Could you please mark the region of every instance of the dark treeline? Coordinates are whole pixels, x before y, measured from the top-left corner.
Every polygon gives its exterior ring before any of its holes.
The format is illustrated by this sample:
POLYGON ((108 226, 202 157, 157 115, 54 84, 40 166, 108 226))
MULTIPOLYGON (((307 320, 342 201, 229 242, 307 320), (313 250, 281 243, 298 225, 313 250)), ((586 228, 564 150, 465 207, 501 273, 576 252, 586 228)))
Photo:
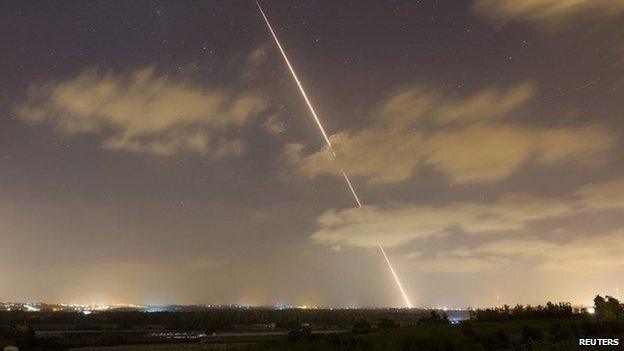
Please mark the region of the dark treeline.
POLYGON ((152 342, 144 336, 120 331, 151 326, 159 326, 175 330, 207 331, 232 328, 246 325, 272 323, 290 330, 283 338, 263 339, 248 345, 236 345, 236 350, 252 351, 331 350, 354 351, 433 350, 519 350, 530 349, 567 350, 576 347, 580 338, 597 338, 624 339, 624 307, 616 298, 596 296, 592 310, 575 309, 568 303, 548 303, 543 306, 522 306, 475 310, 471 315, 471 320, 463 321, 458 325, 451 324, 443 312, 417 310, 325 310, 213 309, 201 311, 168 312, 108 311, 87 315, 63 312, 0 312, 0 345, 18 345, 28 350, 66 349, 71 346, 105 346, 152 342), (62 339, 48 339, 37 336, 37 330, 43 330, 48 326, 56 330, 67 328, 75 330, 104 328, 97 336, 69 336, 62 339), (351 329, 339 334, 312 333, 312 328, 301 324, 307 322, 316 326, 342 326, 351 329))
POLYGON ((597 295, 594 300, 594 312, 597 319, 605 321, 613 321, 617 322, 624 321, 624 305, 619 302, 615 297, 609 296, 604 297, 597 295))
POLYGON ((536 306, 527 305, 525 306, 519 304, 512 308, 506 304, 501 308, 492 308, 472 310, 470 312, 470 319, 474 321, 489 321, 512 320, 530 319, 551 318, 565 318, 584 312, 581 310, 574 310, 570 303, 561 302, 556 304, 549 302, 544 306, 540 305, 536 306))
POLYGON ((450 324, 449 318, 448 317, 446 313, 439 313, 435 311, 431 311, 429 315, 421 318, 418 321, 418 325, 446 325, 450 324))
POLYGON ((133 327, 151 325, 160 325, 172 330, 192 330, 211 331, 227 329, 244 325, 274 323, 279 327, 289 328, 289 326, 304 323, 308 323, 320 326, 351 326, 356 321, 364 320, 374 323, 383 319, 391 320, 399 324, 416 324, 419 319, 428 312, 420 310, 369 309, 342 309, 338 310, 320 309, 294 309, 282 310, 260 309, 212 309, 201 311, 171 312, 111 311, 98 312, 88 315, 70 312, 44 312, 0 311, 0 325, 11 326, 33 324, 37 330, 49 325, 66 325, 76 329, 113 327, 117 329, 129 329, 133 327))
POLYGON ((451 325, 443 314, 432 312, 427 316, 422 318, 416 326, 399 327, 390 323, 379 323, 375 329, 365 323, 358 323, 354 328, 354 333, 338 336, 301 338, 294 340, 285 340, 271 341, 243 348, 244 351, 284 351, 297 350, 320 351, 330 350, 349 351, 362 351, 425 350, 432 351, 463 350, 565 350, 576 349, 580 338, 624 339, 624 306, 615 298, 597 296, 594 300, 593 314, 584 309, 575 309, 568 303, 548 303, 543 306, 522 306, 485 309, 473 311, 471 320, 461 322, 459 325, 451 325))
MULTIPOLYGON (((556 318, 567 318, 576 315, 583 315, 588 313, 586 309, 576 309, 572 307, 570 303, 561 302, 556 304, 549 302, 546 305, 530 306, 517 305, 511 309, 507 304, 500 308, 493 308, 470 310, 470 319, 474 321, 490 321, 531 319, 556 318)), ((616 298, 609 296, 604 297, 597 295, 594 300, 594 310, 595 316, 598 320, 609 321, 624 321, 624 307, 616 298)))

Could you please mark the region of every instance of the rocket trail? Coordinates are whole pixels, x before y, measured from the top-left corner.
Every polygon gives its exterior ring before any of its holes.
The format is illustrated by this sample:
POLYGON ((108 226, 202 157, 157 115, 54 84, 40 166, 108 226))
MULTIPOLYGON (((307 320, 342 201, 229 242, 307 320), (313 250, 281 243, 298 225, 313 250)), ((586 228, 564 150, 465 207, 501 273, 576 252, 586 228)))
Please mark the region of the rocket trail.
MULTIPOLYGON (((302 85, 284 50, 279 41, 271 25, 260 4, 256 1, 259 10, 277 46, 281 53, 284 60, 302 95, 329 149, 335 161, 337 159, 337 155, 325 130, 302 85)), ((345 170, 341 167, 341 172, 359 208, 361 208, 362 204, 345 170)))
POLYGON ((389 259, 384 250, 382 245, 378 244, 379 247, 381 251, 394 278, 401 293, 408 308, 412 308, 411 302, 410 301, 398 278, 398 277, 393 268, 389 259))
MULTIPOLYGON (((321 133, 334 160, 334 161, 338 162, 338 158, 336 153, 322 123, 308 97, 297 75, 275 33, 267 17, 258 1, 256 0, 256 4, 274 40, 290 72, 298 87, 300 92, 304 99, 321 133)), ((396 273, 381 244, 378 244, 382 254, 384 257, 388 266, 408 308, 413 308, 402 285, 396 273)), ((341 166, 341 173, 358 207, 361 208, 362 204, 345 170, 341 166)))
POLYGON ((545 100, 552 99, 568 95, 580 91, 589 87, 600 81, 600 77, 592 81, 585 84, 579 87, 568 90, 565 91, 557 94, 547 96, 535 99, 535 101, 540 101, 545 100))

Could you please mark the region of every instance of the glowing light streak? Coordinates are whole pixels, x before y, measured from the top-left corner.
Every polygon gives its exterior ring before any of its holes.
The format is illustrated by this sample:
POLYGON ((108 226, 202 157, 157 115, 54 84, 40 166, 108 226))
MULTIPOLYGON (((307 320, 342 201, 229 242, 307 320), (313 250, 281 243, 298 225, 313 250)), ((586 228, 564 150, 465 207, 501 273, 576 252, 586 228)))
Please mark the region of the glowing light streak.
POLYGON ((392 265, 381 244, 378 244, 382 254, 383 255, 392 274, 399 289, 408 308, 412 308, 412 305, 404 289, 403 288, 401 283, 392 265))
MULTIPOLYGON (((306 93, 304 88, 288 58, 275 33, 268 19, 259 3, 255 1, 265 22, 281 54, 305 101, 327 145, 334 159, 337 160, 337 155, 329 138, 313 106, 306 93)), ((345 170, 341 168, 341 172, 359 208, 363 206, 362 205, 350 180, 345 170)))
POLYGON ((600 77, 592 81, 585 84, 579 87, 568 90, 565 91, 560 93, 547 96, 535 99, 537 101, 552 99, 565 96, 585 89, 591 86, 600 81, 600 77))
MULTIPOLYGON (((304 88, 287 56, 285 51, 282 46, 267 17, 258 1, 255 2, 274 40, 296 84, 308 107, 310 112, 314 119, 325 141, 334 161, 338 161, 337 155, 323 125, 306 93, 304 88)), ((381 244, 378 245, 381 251, 400 291, 407 307, 412 309, 412 306, 400 282, 398 277, 393 268, 381 244)), ((341 173, 359 209, 363 206, 356 191, 345 170, 341 167, 341 173)))

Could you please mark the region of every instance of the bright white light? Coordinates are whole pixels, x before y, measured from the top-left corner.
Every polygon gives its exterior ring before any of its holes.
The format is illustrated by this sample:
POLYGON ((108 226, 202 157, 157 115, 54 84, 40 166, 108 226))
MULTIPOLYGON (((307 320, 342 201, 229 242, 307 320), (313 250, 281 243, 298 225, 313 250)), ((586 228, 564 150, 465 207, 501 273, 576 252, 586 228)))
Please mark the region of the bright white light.
POLYGON ((402 295, 406 305, 408 308, 412 308, 411 302, 410 301, 400 282, 400 281, 391 264, 381 244, 379 244, 379 247, 385 259, 399 289, 402 295))
MULTIPOLYGON (((314 119, 323 137, 334 160, 337 161, 337 155, 325 130, 311 102, 308 97, 302 84, 288 58, 285 51, 279 41, 277 36, 272 27, 260 4, 256 1, 257 6, 275 42, 296 84, 308 107, 310 112, 314 119)), ((406 304, 408 308, 413 308, 389 260, 383 251, 383 248, 380 242, 378 245, 385 257, 386 261, 403 296, 406 304)), ((341 173, 358 207, 361 208, 362 204, 358 195, 344 168, 341 167, 341 173)))
POLYGON ((33 312, 39 312, 40 310, 40 309, 30 305, 26 304, 25 307, 28 310, 26 311, 33 312))
POLYGON ((587 311, 589 314, 594 314, 595 312, 595 308, 593 307, 589 307, 588 306, 587 311))
MULTIPOLYGON (((329 138, 307 95, 294 69, 289 60, 276 35, 268 19, 259 3, 256 2, 262 16, 265 21, 270 32, 273 37, 278 48, 281 53, 284 60, 303 97, 325 141, 335 161, 337 156, 329 138)), ((363 206, 362 205, 349 178, 344 169, 340 170, 359 208, 363 206)))
POLYGON ((89 315, 93 312, 89 310, 88 310, 84 310, 81 312, 85 315, 89 315))

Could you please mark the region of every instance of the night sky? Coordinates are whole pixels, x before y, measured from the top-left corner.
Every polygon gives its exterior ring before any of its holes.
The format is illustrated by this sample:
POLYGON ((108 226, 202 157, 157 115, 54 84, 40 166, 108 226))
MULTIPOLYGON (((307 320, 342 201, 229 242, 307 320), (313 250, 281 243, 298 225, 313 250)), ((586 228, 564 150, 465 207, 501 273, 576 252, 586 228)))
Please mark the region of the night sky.
POLYGON ((0 4, 0 301, 167 304, 222 303, 340 306, 402 306, 402 299, 376 245, 382 242, 415 306, 494 306, 498 294, 504 303, 542 303, 549 300, 588 304, 596 293, 616 295, 624 286, 624 134, 624 2, 619 0, 333 1, 261 1, 339 154, 334 162, 253 1, 5 1, 0 4), (348 171, 365 206, 358 210, 340 174, 341 165, 348 171))

